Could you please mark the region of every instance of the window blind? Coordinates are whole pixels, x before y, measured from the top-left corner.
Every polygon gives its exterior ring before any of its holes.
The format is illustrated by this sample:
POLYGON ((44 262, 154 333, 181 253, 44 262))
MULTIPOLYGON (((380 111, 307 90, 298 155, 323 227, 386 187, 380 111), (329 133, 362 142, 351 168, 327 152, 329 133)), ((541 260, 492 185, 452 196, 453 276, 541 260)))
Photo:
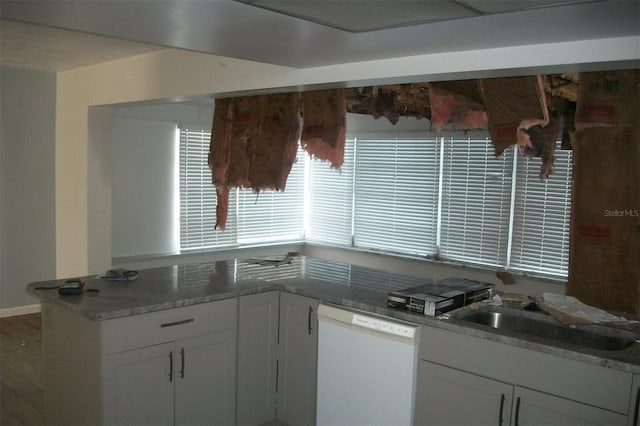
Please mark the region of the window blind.
POLYGON ((572 151, 559 149, 560 142, 558 142, 555 157, 553 173, 545 180, 540 180, 538 176, 542 159, 519 156, 517 163, 512 248, 509 269, 540 273, 557 276, 567 276, 568 266, 569 231, 571 202, 572 164, 572 151))
POLYGON ((428 255, 437 251, 442 258, 460 262, 502 267, 513 270, 565 277, 567 273, 572 164, 571 151, 556 150, 554 171, 546 181, 539 180, 540 160, 519 156, 516 150, 507 150, 496 160, 489 138, 416 138, 352 139, 346 142, 344 166, 337 172, 321 161, 308 161, 308 194, 305 199, 305 155, 300 149, 284 192, 266 191, 257 194, 247 189, 231 191, 228 224, 225 231, 215 230, 216 197, 206 162, 211 133, 203 129, 183 128, 180 132, 180 238, 182 250, 253 244, 302 239, 407 254, 428 255))
POLYGON ((340 170, 332 169, 328 163, 312 159, 309 163, 309 193, 307 209, 307 221, 305 233, 305 238, 311 241, 341 245, 352 245, 353 193, 355 140, 346 140, 343 165, 340 170))
POLYGON ((216 191, 211 182, 211 173, 207 164, 207 160, 210 138, 210 131, 185 127, 180 129, 179 147, 180 217, 180 244, 181 250, 190 249, 199 249, 216 246, 228 246, 236 244, 236 223, 235 212, 236 196, 235 191, 231 191, 229 202, 229 215, 227 225, 224 231, 214 229, 216 221, 216 191))
POLYGON ((495 158, 493 147, 489 139, 447 138, 443 140, 444 157, 443 155, 442 198, 439 243, 439 253, 442 258, 493 266, 504 266, 506 262, 506 255, 508 243, 513 160, 513 150, 506 150, 500 158, 495 158))
POLYGON ((292 168, 287 180, 285 191, 265 190, 257 193, 249 189, 239 189, 237 214, 238 244, 254 244, 267 242, 299 240, 303 239, 304 201, 304 151, 298 146, 297 159, 292 168))
MULTIPOLYGON (((304 161, 296 161, 287 180, 286 190, 281 192, 268 190, 256 193, 249 189, 234 189, 230 190, 227 226, 224 230, 215 229, 216 217, 216 193, 211 181, 211 174, 207 162, 211 133, 203 129, 180 128, 180 234, 181 250, 197 249, 298 240, 303 239, 304 197, 304 161)), ((298 159, 303 158, 302 150, 298 149, 298 159)))
POLYGON ((396 139, 357 139, 356 144, 354 242, 357 247, 385 250, 403 253, 424 255, 432 253, 435 239, 438 172, 439 166, 437 139, 396 139))

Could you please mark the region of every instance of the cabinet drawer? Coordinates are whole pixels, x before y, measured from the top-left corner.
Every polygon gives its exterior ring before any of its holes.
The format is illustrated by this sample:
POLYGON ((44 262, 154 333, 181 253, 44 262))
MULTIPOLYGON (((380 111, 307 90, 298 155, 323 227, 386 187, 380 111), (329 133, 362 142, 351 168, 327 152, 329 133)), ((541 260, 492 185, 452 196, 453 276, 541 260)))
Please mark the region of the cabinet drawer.
POLYGON ((101 337, 103 354, 117 353, 128 350, 157 344, 183 338, 236 327, 237 298, 223 300, 200 304, 108 320, 101 322, 101 337))

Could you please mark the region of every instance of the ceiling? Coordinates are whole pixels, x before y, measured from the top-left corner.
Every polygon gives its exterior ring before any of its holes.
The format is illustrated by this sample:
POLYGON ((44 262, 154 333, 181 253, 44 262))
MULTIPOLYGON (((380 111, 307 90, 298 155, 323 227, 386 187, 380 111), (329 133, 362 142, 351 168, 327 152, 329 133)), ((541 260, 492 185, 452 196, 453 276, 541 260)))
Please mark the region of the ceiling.
POLYGON ((113 38, 37 25, 5 20, 0 20, 0 65, 23 69, 53 72, 62 71, 150 52, 165 48, 160 46, 117 39, 113 38))
POLYGON ((11 66, 59 71, 170 47, 292 67, 303 68, 413 55, 568 41, 640 35, 640 3, 635 0, 266 0, 125 0, 116 1, 56 0, 1 0, 0 5, 0 64, 11 66))

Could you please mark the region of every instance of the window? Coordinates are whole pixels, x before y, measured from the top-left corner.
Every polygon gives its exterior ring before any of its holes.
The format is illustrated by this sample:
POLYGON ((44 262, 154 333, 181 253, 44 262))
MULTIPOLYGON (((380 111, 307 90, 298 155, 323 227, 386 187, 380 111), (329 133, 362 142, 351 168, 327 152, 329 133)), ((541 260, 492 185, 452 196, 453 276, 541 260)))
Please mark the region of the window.
POLYGON ((436 139, 396 139, 379 140, 371 139, 356 140, 355 189, 354 243, 357 247, 372 248, 403 253, 426 255, 432 253, 435 239, 438 159, 438 147, 436 139))
POLYGON ((346 141, 343 165, 339 171, 331 168, 329 163, 315 160, 309 161, 309 189, 312 196, 308 197, 306 214, 307 220, 305 238, 311 241, 319 241, 325 243, 343 245, 351 245, 352 237, 354 170, 355 140, 351 139, 346 141))
POLYGON ((287 180, 285 191, 276 191, 270 190, 257 193, 250 189, 238 189, 237 223, 238 229, 238 244, 255 244, 269 242, 299 240, 303 239, 304 201, 304 152, 299 146, 296 161, 293 166, 287 180))
MULTIPOLYGON (((325 222, 314 220, 308 227, 307 238, 311 241, 342 244, 361 248, 426 256, 437 254, 440 258, 456 262, 506 268, 512 270, 549 276, 566 277, 568 268, 568 251, 572 165, 572 151, 556 150, 554 173, 542 182, 538 177, 542 161, 521 156, 515 149, 506 150, 499 159, 495 157, 491 141, 486 138, 451 137, 447 138, 402 139, 394 138, 349 140, 348 146, 355 145, 355 156, 346 155, 341 175, 325 166, 326 175, 315 181, 312 174, 308 206, 327 206, 325 222), (347 226, 348 221, 338 219, 340 226, 331 227, 332 212, 342 211, 337 206, 348 206, 353 196, 353 229, 347 226), (349 185, 352 171, 355 185, 349 185)), ((334 213, 335 218, 344 218, 344 214, 334 213)))
POLYGON ((439 245, 439 254, 442 258, 493 266, 505 265, 509 231, 509 221, 513 160, 513 150, 506 150, 500 158, 495 158, 493 148, 489 139, 453 138, 443 138, 443 159, 442 192, 439 245))
POLYGON ((232 189, 230 193, 227 226, 223 231, 215 229, 217 200, 215 189, 211 182, 211 173, 207 165, 207 160, 211 135, 210 131, 182 127, 180 131, 180 153, 179 157, 180 181, 180 238, 181 250, 198 249, 254 244, 299 239, 303 238, 304 187, 304 170, 303 151, 299 148, 298 157, 287 180, 286 192, 264 191, 258 194, 249 189, 232 189))
POLYGON ((216 192, 211 182, 211 174, 207 164, 210 136, 210 132, 201 129, 181 128, 180 133, 179 171, 180 191, 180 250, 191 249, 199 249, 216 246, 230 246, 236 244, 236 220, 235 215, 236 193, 232 191, 229 202, 229 216, 226 229, 222 231, 214 229, 216 222, 216 192))
POLYGON ((500 158, 495 158, 491 141, 486 138, 452 137, 444 138, 356 138, 348 140, 345 147, 345 160, 341 170, 334 170, 325 162, 310 160, 301 149, 287 181, 286 192, 266 191, 258 194, 248 189, 231 190, 228 224, 224 231, 214 230, 216 198, 206 161, 211 133, 202 129, 181 128, 180 133, 180 238, 182 250, 260 244, 272 242, 302 240, 388 252, 439 258, 461 263, 481 265, 549 276, 567 277, 568 261, 572 151, 556 150, 554 172, 546 181, 539 180, 540 160, 523 157, 515 149, 506 150, 500 158))
POLYGON ((564 275, 568 274, 568 264, 569 230, 571 207, 572 151, 556 149, 553 173, 545 180, 537 179, 541 165, 540 158, 518 158, 515 187, 513 238, 509 268, 522 271, 538 271, 545 274, 564 275))

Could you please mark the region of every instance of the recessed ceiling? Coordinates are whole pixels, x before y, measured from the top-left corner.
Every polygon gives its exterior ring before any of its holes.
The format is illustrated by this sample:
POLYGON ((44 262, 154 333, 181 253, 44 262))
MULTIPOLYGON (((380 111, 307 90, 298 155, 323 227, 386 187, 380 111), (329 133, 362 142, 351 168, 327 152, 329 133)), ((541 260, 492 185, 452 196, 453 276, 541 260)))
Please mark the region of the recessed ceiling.
MULTIPOLYGON (((307 68, 372 60, 449 52, 632 36, 640 36, 640 2, 633 0, 328 0, 132 0, 106 1, 65 0, 1 0, 0 17, 16 21, 76 31, 67 42, 60 41, 58 49, 69 54, 76 37, 88 42, 87 35, 99 35, 119 39, 113 44, 114 57, 119 57, 128 49, 154 49, 149 44, 299 68, 307 68), (129 45, 125 41, 141 43, 146 47, 129 45)), ((68 65, 55 65, 55 35, 34 36, 31 43, 29 37, 2 32, 1 64, 20 56, 20 50, 49 57, 54 68, 68 65), (54 47, 47 52, 49 43, 54 47)), ((92 57, 93 47, 79 47, 78 66, 103 59, 92 57)))
POLYGON ((331 27, 351 32, 362 32, 465 18, 490 14, 520 11, 541 7, 584 2, 589 0, 523 0, 515 1, 491 0, 331 0, 236 0, 252 5, 331 27))

